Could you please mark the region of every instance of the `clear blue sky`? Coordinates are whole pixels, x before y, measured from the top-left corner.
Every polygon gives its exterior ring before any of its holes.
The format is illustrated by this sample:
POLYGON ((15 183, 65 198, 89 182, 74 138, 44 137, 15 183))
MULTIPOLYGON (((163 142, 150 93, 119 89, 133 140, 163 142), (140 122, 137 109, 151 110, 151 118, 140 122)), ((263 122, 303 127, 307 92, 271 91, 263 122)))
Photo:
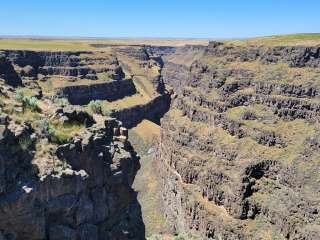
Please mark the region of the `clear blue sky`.
POLYGON ((63 0, 0 0, 0 35, 19 35, 101 37, 177 37, 212 38, 234 38, 287 33, 310 32, 320 32, 320 0, 187 0, 63 0))

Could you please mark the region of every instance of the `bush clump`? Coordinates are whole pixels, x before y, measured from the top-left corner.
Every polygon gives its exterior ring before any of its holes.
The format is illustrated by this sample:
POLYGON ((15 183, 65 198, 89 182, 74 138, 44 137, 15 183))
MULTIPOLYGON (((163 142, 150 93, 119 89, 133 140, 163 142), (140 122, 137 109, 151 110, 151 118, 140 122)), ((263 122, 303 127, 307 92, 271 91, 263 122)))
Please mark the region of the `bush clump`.
POLYGON ((18 90, 16 93, 16 99, 17 101, 22 103, 23 105, 23 109, 29 108, 31 111, 36 112, 40 111, 39 107, 38 106, 38 100, 37 98, 33 96, 29 96, 25 95, 25 91, 23 90, 18 90))
POLYGON ((98 100, 92 100, 94 101, 90 101, 90 103, 88 105, 89 109, 94 113, 98 114, 102 114, 102 102, 98 100))
POLYGON ((58 97, 60 98, 54 98, 54 103, 60 107, 64 107, 69 105, 69 103, 68 99, 63 97, 64 98, 58 97))
POLYGON ((88 105, 89 110, 94 113, 96 114, 100 114, 104 116, 109 116, 111 115, 113 111, 107 108, 106 105, 103 104, 103 101, 98 100, 95 100, 91 101, 88 105))
POLYGON ((64 131, 62 130, 57 129, 55 126, 46 119, 45 118, 37 121, 37 124, 39 128, 46 137, 51 141, 59 144, 63 144, 67 142, 71 139, 72 136, 64 131))

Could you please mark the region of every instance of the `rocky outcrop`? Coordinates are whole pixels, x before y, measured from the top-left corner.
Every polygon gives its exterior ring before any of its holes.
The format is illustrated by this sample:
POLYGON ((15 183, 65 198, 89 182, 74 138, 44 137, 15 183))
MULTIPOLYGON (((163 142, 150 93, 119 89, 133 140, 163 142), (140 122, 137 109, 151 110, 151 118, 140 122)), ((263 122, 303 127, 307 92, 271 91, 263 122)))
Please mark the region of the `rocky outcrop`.
POLYGON ((128 128, 131 128, 135 126, 143 120, 147 119, 160 125, 160 120, 163 116, 169 109, 171 100, 170 94, 166 93, 156 97, 148 103, 134 106, 129 108, 122 109, 118 111, 114 111, 111 115, 116 118, 122 121, 123 125, 128 128))
POLYGON ((45 75, 54 75, 67 76, 76 77, 80 76, 83 78, 89 74, 94 75, 97 73, 93 70, 87 67, 59 67, 45 66, 47 67, 42 67, 39 69, 39 73, 45 75))
POLYGON ((136 93, 136 89, 133 82, 130 78, 129 80, 122 80, 109 82, 105 83, 101 83, 86 85, 71 86, 65 87, 60 90, 60 94, 67 97, 70 103, 80 105, 88 104, 92 100, 105 100, 112 101, 116 100, 132 95, 136 93))
POLYGON ((116 49, 118 53, 121 53, 126 55, 134 59, 142 61, 147 61, 151 58, 150 57, 147 50, 144 46, 138 46, 134 47, 126 47, 118 48, 116 49))
POLYGON ((22 83, 21 79, 18 75, 14 69, 12 65, 6 58, 4 54, 0 52, 0 78, 4 79, 4 82, 7 84, 15 87, 21 85, 22 83))
POLYGON ((127 135, 119 122, 114 119, 107 119, 104 126, 93 125, 85 135, 79 135, 66 144, 58 146, 55 151, 53 167, 40 176, 38 169, 39 165, 33 163, 36 142, 39 137, 33 130, 30 125, 16 125, 11 122, 5 129, 2 135, 0 147, 0 199, 0 236, 5 239, 144 239, 144 229, 139 205, 136 200, 136 193, 132 190, 131 185, 139 165, 138 159, 130 144, 127 140, 127 135))
POLYGON ((58 108, 56 111, 55 117, 57 117, 65 124, 71 124, 83 125, 87 127, 91 127, 92 125, 96 123, 94 119, 90 114, 83 110, 79 107, 77 108, 73 106, 67 106, 64 108, 58 108))
POLYGON ((4 51, 7 57, 12 63, 22 67, 29 65, 36 68, 40 66, 50 66, 54 67, 59 66, 63 66, 74 67, 79 66, 80 62, 79 56, 82 54, 90 54, 90 52, 67 52, 69 51, 63 52, 51 52, 41 51, 41 52, 22 50, 12 50, 8 51, 4 51))
POLYGON ((97 73, 106 73, 111 79, 118 80, 123 79, 124 74, 117 60, 114 56, 106 56, 102 54, 97 58, 93 52, 80 51, 68 52, 69 51, 61 52, 51 52, 41 51, 41 52, 17 50, 1 51, 5 59, 13 65, 17 66, 21 71, 17 73, 23 77, 27 76, 37 78, 37 74, 41 74, 47 76, 55 75, 64 76, 69 76, 97 80, 97 73), (30 74, 26 74, 25 67, 27 67, 32 70, 30 74), (93 64, 100 65, 100 67, 92 67, 93 64))
POLYGON ((263 46, 259 47, 253 46, 249 46, 242 47, 229 45, 227 46, 219 42, 211 42, 206 50, 208 54, 217 56, 218 57, 227 57, 228 61, 233 61, 237 59, 243 61, 249 61, 258 60, 265 64, 272 64, 277 63, 281 61, 286 62, 289 66, 294 67, 319 67, 320 63, 320 47, 316 46, 315 47, 301 46, 285 46, 267 47, 263 46))

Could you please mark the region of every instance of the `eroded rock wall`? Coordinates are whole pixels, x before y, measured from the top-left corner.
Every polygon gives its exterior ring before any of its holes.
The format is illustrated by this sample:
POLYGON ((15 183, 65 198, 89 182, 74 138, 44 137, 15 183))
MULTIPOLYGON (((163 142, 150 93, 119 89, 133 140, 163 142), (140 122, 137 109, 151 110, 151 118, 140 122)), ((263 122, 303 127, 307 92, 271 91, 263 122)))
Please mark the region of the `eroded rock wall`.
POLYGON ((319 138, 320 103, 319 94, 319 47, 268 47, 236 46, 213 42, 207 48, 178 50, 172 55, 166 56, 163 71, 164 82, 172 86, 176 94, 170 111, 161 122, 161 136, 158 148, 157 158, 164 191, 162 192, 166 217, 174 232, 193 232, 202 239, 318 239, 320 235, 319 223, 319 187, 316 183, 318 179, 316 172, 320 165, 318 144, 319 138), (185 51, 185 62, 181 52, 185 51))
POLYGON ((62 88, 60 92, 61 96, 66 96, 71 104, 82 105, 88 104, 91 100, 104 100, 113 101, 118 100, 136 93, 136 89, 134 84, 130 78, 129 80, 115 81, 105 83, 101 83, 92 85, 86 85, 70 86, 62 88))
POLYGON ((147 119, 160 125, 160 120, 163 116, 170 108, 171 97, 169 93, 164 94, 156 97, 148 103, 142 105, 138 105, 128 108, 123 109, 116 111, 111 114, 114 117, 118 119, 123 123, 125 127, 130 128, 135 126, 143 120, 147 119))
POLYGON ((0 147, 0 163, 1 167, 0 178, 0 233, 1 239, 127 239, 144 239, 144 227, 141 217, 140 207, 136 199, 136 194, 131 187, 132 182, 139 167, 139 161, 136 155, 127 139, 127 135, 122 135, 124 130, 116 119, 107 119, 104 127, 94 125, 88 129, 86 134, 76 137, 71 141, 63 145, 58 146, 54 153, 53 160, 53 167, 43 174, 39 175, 39 165, 34 165, 35 143, 39 137, 33 130, 30 125, 17 125, 11 122, 3 129, 0 147), (23 141, 30 141, 29 145, 23 145, 23 141), (62 161, 63 166, 57 164, 62 161))

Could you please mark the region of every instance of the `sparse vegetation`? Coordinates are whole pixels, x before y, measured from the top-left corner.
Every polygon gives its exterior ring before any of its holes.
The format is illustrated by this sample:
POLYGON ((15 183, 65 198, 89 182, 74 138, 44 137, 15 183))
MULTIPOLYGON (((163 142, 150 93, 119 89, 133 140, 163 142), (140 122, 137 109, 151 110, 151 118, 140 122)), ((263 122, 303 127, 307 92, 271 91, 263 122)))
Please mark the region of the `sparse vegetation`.
POLYGON ((302 33, 300 34, 276 35, 272 36, 254 38, 243 40, 235 40, 227 41, 227 42, 242 46, 245 45, 261 45, 282 46, 290 46, 299 45, 312 46, 319 45, 320 43, 320 34, 318 33, 302 33))
POLYGON ((110 116, 112 114, 113 110, 110 105, 113 105, 107 101, 96 100, 92 100, 88 105, 88 110, 93 113, 98 114, 100 114, 104 116, 110 116))
POLYGON ((54 99, 54 103, 61 107, 64 107, 69 105, 70 104, 67 98, 61 97, 56 98, 54 99))
MULTIPOLYGON (((172 89, 177 90, 172 99, 171 109, 162 122, 162 128, 146 119, 129 131, 129 143, 140 156, 140 168, 131 187, 136 191, 145 228, 145 233, 148 240, 182 240, 201 239, 181 232, 176 236, 159 234, 167 231, 166 219, 184 224, 186 232, 201 231, 202 236, 215 237, 223 234, 224 229, 230 230, 231 238, 237 239, 243 234, 243 238, 280 239, 284 229, 293 229, 298 231, 308 223, 316 223, 318 188, 319 135, 316 134, 319 108, 319 85, 318 56, 310 61, 308 67, 292 67, 288 61, 299 59, 299 52, 270 55, 264 62, 260 54, 268 47, 256 49, 246 46, 251 40, 240 41, 240 47, 218 45, 222 52, 215 56, 215 50, 209 48, 205 52, 211 56, 173 56, 176 62, 162 71, 154 60, 130 56, 131 52, 113 53, 112 58, 107 56, 112 49, 100 48, 101 52, 71 55, 70 64, 48 67, 49 71, 38 79, 22 75, 26 87, 17 89, 16 94, 10 88, 1 98, 5 116, 9 116, 10 129, 18 136, 24 127, 32 128, 38 138, 36 143, 26 136, 15 139, 10 154, 21 153, 21 149, 35 154, 32 163, 39 167, 40 175, 45 176, 66 174, 81 180, 82 174, 77 165, 64 154, 73 148, 73 138, 77 150, 81 149, 79 159, 85 156, 105 158, 104 151, 108 149, 120 158, 120 165, 113 160, 112 171, 116 172, 124 164, 137 164, 128 160, 126 136, 127 129, 114 127, 119 123, 104 117, 125 109, 124 119, 129 108, 148 103, 160 94, 155 89, 157 75, 166 72, 182 78, 172 89), (120 61, 127 78, 118 81, 134 80, 135 94, 112 101, 94 100, 87 104, 92 99, 104 99, 94 92, 101 82, 110 80, 108 74, 116 74, 108 64, 120 61), (61 92, 67 93, 70 101, 86 95, 82 106, 72 106, 61 92), (113 137, 102 135, 108 133, 104 123, 115 128, 113 137), (73 94, 73 86, 80 90, 80 94, 73 94), (315 202, 313 211, 305 209, 315 202), (180 216, 184 216, 188 219, 184 223, 180 216), (45 97, 41 100, 40 87, 45 97), (183 64, 181 72, 178 64, 183 64), (89 91, 81 91, 89 86, 89 91), (310 119, 305 118, 310 113, 310 119)), ((33 46, 38 40, 21 40, 28 48, 67 49, 96 49, 89 41, 75 41, 45 40, 38 46, 33 46)), ((290 43, 294 45, 302 40, 320 41, 320 36, 294 36, 264 38, 267 45, 290 43)), ((90 184, 95 184, 95 167, 103 167, 98 164, 91 164, 88 172, 85 165, 82 169, 90 174, 90 184)), ((25 74, 32 74, 39 69, 26 66, 25 74)), ((74 203, 74 209, 81 209, 82 199, 74 203)), ((71 219, 70 226, 83 227, 71 219)), ((103 165, 109 172, 111 160, 103 165)), ((114 204, 125 203, 119 193, 119 200, 114 204)), ((96 196, 90 186, 87 194, 96 196)), ((14 65, 16 71, 20 73, 24 69, 14 65)), ((41 204, 46 210, 47 203, 41 204)), ((62 57, 68 59, 69 53, 62 57)), ((92 198, 84 200, 91 203, 92 198)))
POLYGON ((20 89, 16 91, 16 99, 17 101, 22 103, 24 109, 29 108, 31 111, 36 112, 40 111, 40 110, 37 103, 38 103, 38 99, 36 97, 32 96, 26 95, 27 92, 26 89, 20 89))
POLYGON ((102 114, 102 102, 99 100, 95 100, 91 101, 88 105, 89 109, 94 113, 98 114, 102 114))
POLYGON ((79 130, 84 127, 83 126, 76 124, 56 123, 55 124, 51 122, 47 119, 46 118, 42 118, 35 123, 38 127, 47 138, 51 141, 56 143, 61 144, 68 142, 75 134, 79 132, 79 130))
POLYGON ((186 44, 207 45, 209 40, 185 39, 126 39, 116 39, 94 40, 90 40, 50 39, 4 39, 0 39, 0 49, 27 50, 68 51, 82 51, 86 50, 97 51, 108 51, 110 48, 96 48, 91 44, 95 44, 120 45, 145 45, 178 46, 182 46, 186 44))
POLYGON ((30 97, 26 96, 25 98, 24 96, 23 102, 22 100, 24 107, 30 108, 33 111, 39 111, 39 106, 38 108, 37 101, 38 101, 37 98, 33 97, 30 97))

